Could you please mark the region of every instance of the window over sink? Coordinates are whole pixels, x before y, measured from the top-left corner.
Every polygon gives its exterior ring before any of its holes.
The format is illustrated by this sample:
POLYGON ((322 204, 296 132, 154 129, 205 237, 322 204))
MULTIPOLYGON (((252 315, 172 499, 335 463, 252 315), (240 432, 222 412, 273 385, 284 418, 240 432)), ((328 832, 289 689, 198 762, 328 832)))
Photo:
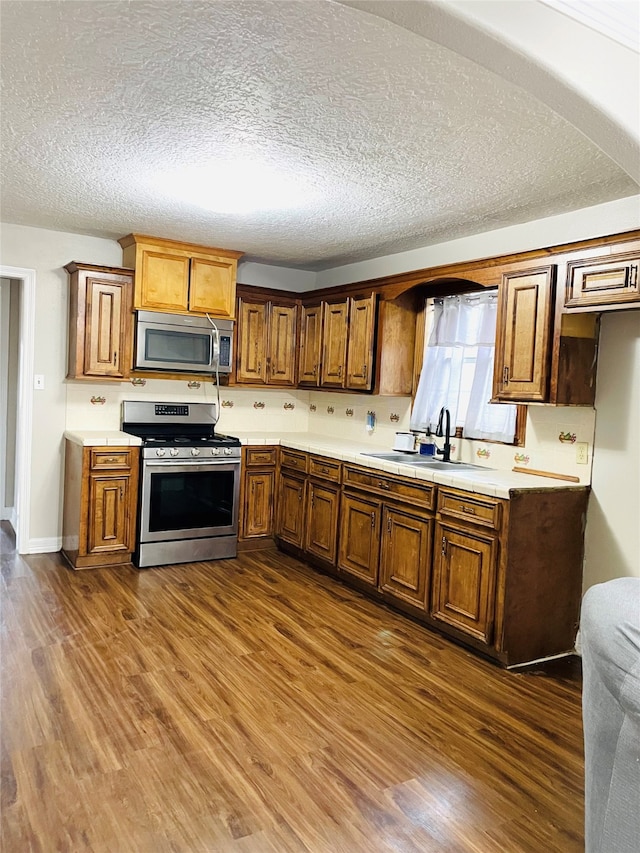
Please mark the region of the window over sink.
POLYGON ((498 295, 497 288, 483 291, 428 299, 426 306, 427 315, 424 357, 411 417, 411 429, 435 431, 442 407, 449 409, 452 429, 462 428, 464 437, 473 439, 514 443, 517 432, 517 405, 491 403, 495 347, 498 295))

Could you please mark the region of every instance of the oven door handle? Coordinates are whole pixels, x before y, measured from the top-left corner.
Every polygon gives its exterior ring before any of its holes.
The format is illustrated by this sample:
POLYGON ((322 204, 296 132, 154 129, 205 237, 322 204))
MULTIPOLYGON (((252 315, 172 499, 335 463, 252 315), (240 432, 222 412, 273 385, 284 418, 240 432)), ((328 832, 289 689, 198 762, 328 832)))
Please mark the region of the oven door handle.
POLYGON ((144 460, 144 469, 159 468, 159 469, 172 468, 177 469, 187 467, 191 469, 201 471, 214 469, 225 465, 240 464, 240 459, 233 460, 225 459, 207 461, 199 460, 197 461, 168 459, 170 460, 151 460, 153 461, 144 460))

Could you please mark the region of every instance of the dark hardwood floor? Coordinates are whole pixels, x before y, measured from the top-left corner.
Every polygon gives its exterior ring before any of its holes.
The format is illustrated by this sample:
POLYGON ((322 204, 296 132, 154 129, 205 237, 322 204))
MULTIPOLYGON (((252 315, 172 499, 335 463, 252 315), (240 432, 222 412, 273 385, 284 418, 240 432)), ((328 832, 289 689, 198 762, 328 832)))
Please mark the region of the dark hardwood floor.
POLYGON ((2 527, 2 850, 7 853, 41 852, 158 853, 230 851, 258 853, 348 853, 390 851, 433 853, 576 853, 583 850, 583 768, 579 669, 570 662, 556 665, 553 671, 506 672, 276 551, 248 552, 233 560, 136 571, 133 567, 72 572, 58 555, 16 556, 6 525, 2 527))

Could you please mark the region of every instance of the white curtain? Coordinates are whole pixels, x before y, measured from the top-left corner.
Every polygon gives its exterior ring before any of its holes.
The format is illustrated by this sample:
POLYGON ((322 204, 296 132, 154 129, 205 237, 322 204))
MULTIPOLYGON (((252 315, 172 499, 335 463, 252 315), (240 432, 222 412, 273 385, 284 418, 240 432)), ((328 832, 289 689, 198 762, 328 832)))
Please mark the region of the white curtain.
POLYGON ((464 427, 464 437, 508 442, 513 442, 515 433, 516 406, 506 404, 491 404, 497 309, 497 295, 495 291, 434 299, 429 336, 411 419, 411 428, 417 430, 435 429, 441 407, 449 408, 453 432, 454 425, 464 427))

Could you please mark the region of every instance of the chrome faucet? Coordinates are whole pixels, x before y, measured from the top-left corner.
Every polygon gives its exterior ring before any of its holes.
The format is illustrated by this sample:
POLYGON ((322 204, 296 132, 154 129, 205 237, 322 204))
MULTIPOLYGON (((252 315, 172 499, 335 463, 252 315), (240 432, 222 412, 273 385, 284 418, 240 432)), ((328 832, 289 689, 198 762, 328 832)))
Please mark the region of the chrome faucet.
POLYGON ((450 462, 451 447, 450 440, 451 432, 450 413, 448 408, 443 407, 440 411, 438 423, 435 433, 436 437, 442 437, 444 434, 445 440, 442 450, 438 449, 436 452, 443 457, 443 462, 450 462), (443 418, 445 421, 445 429, 443 434, 443 418))

